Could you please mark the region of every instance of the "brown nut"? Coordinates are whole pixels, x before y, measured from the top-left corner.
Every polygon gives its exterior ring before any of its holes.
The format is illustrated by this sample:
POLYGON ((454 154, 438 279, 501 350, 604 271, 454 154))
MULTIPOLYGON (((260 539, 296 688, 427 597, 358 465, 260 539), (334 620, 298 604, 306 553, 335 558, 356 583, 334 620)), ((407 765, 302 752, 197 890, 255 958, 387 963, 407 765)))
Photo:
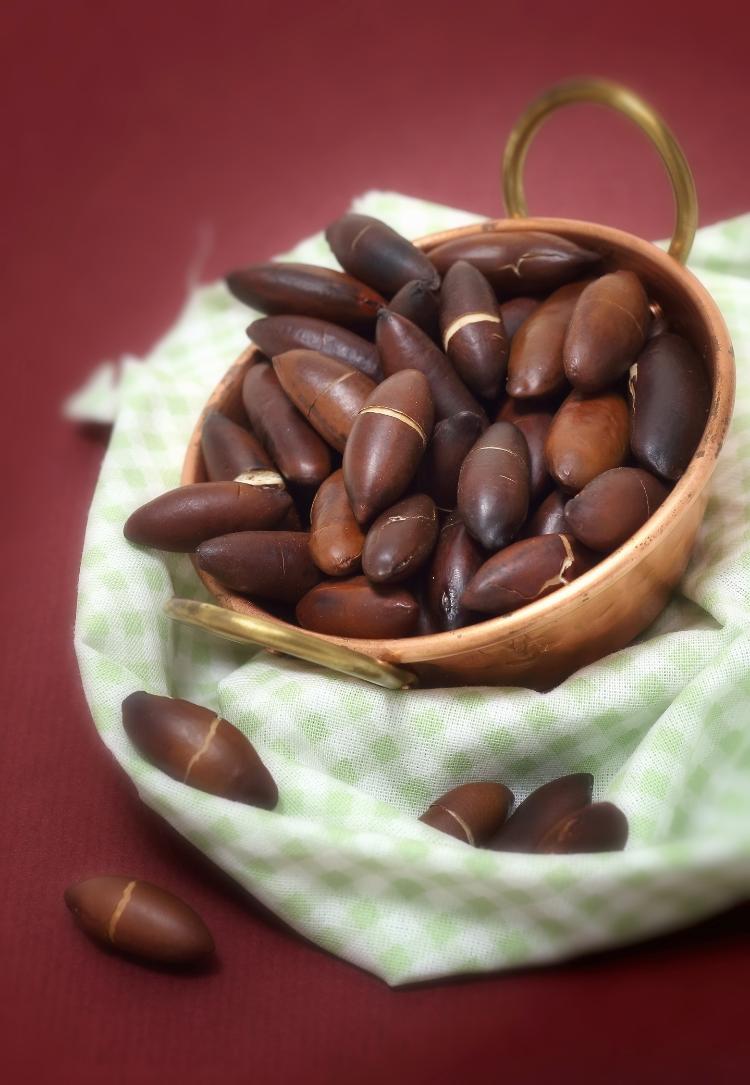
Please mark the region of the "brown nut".
POLYGON ((350 576, 359 570, 365 537, 351 509, 344 482, 343 470, 339 469, 322 484, 315 497, 310 512, 310 552, 316 566, 329 576, 350 576))
POLYGON ((297 620, 302 627, 321 633, 343 637, 385 639, 404 637, 414 632, 419 618, 419 606, 414 596, 401 587, 381 587, 372 585, 363 575, 350 580, 321 583, 311 590, 298 604, 296 610, 297 620))
POLYGON ((451 790, 435 801, 419 819, 424 824, 473 846, 481 846, 496 833, 505 820, 514 800, 512 792, 502 784, 489 781, 462 785, 451 790))
POLYGON ((538 299, 526 297, 517 297, 504 302, 500 306, 500 311, 508 340, 510 344, 519 328, 532 313, 539 307, 540 303, 538 299))
POLYGON ((546 438, 554 416, 553 411, 537 405, 537 401, 519 400, 507 397, 497 415, 497 421, 507 421, 512 423, 519 429, 526 439, 529 454, 530 474, 530 504, 537 504, 552 487, 553 483, 547 468, 545 453, 546 438))
POLYGON ((539 853, 550 854, 597 853, 623 850, 626 844, 628 836, 628 822, 624 813, 612 803, 603 802, 590 805, 569 815, 548 831, 536 849, 539 853))
POLYGON ((509 297, 528 294, 547 293, 570 281, 600 262, 600 254, 585 249, 561 237, 542 232, 518 231, 497 232, 487 229, 472 235, 445 242, 430 251, 428 255, 440 273, 444 275, 452 264, 460 260, 467 260, 482 272, 503 300, 509 297))
POLYGON ((347 213, 327 227, 325 236, 335 256, 345 271, 368 284, 385 296, 390 297, 411 280, 423 280, 436 288, 439 284, 439 277, 428 257, 405 238, 383 222, 373 217, 355 213, 347 213))
POLYGON ((310 555, 309 535, 301 531, 277 531, 238 532, 209 539, 197 547, 196 556, 199 567, 233 591, 266 599, 289 603, 295 603, 320 580, 320 574, 310 555))
POLYGON ((625 374, 640 352, 645 341, 650 317, 647 296, 637 276, 632 271, 620 270, 601 277, 588 285, 579 298, 568 327, 563 352, 565 373, 569 382, 580 391, 590 394, 601 392, 625 374))
POLYGON ((667 481, 677 481, 685 471, 704 432, 711 403, 711 386, 701 360, 686 340, 674 334, 663 334, 649 342, 637 362, 631 381, 633 408, 631 447, 634 455, 643 466, 667 481))
POLYGON ((318 486, 331 472, 331 452, 322 439, 302 417, 288 398, 270 364, 258 363, 249 368, 243 380, 242 394, 244 406, 253 427, 284 477, 289 481, 304 486, 318 486))
POLYGON ((431 495, 439 509, 447 511, 454 509, 457 501, 458 480, 462 463, 485 428, 482 418, 472 412, 465 411, 442 420, 435 427, 418 471, 418 487, 431 495))
POLYGON ((273 358, 274 371, 288 397, 319 435, 338 451, 343 451, 349 432, 359 411, 376 386, 375 382, 357 370, 340 361, 311 350, 292 350, 273 358))
POLYGON ((460 603, 466 587, 485 560, 486 555, 477 542, 473 539, 460 519, 452 518, 441 529, 429 573, 426 596, 427 608, 436 631, 447 631, 460 628, 470 623, 476 617, 460 603))
POLYGON ((518 852, 535 852, 549 831, 555 828, 560 821, 591 803, 594 779, 590 773, 577 773, 555 779, 536 789, 522 802, 490 842, 489 847, 494 850, 518 852))
POLYGON ((621 545, 645 523, 668 495, 667 487, 643 469, 620 467, 603 473, 591 481, 565 506, 565 518, 567 529, 584 545, 598 552, 609 553, 621 545))
POLYGON ((391 299, 387 305, 390 310, 404 317, 421 329, 437 344, 441 343, 440 327, 439 323, 440 295, 439 286, 434 286, 419 280, 412 280, 404 285, 391 299))
POLYGON ((504 614, 542 598, 564 586, 591 567, 592 559, 570 535, 560 534, 539 536, 521 540, 496 553, 483 564, 471 580, 460 601, 466 608, 493 615, 504 614))
POLYGON ((554 292, 526 319, 513 338, 508 365, 507 391, 510 396, 521 398, 535 398, 557 395, 565 390, 567 384, 563 361, 563 348, 567 331, 576 306, 589 280, 564 286, 554 292))
POLYGON ((519 531, 527 515, 529 500, 529 454, 525 438, 515 426, 507 422, 497 422, 488 428, 475 444, 465 459, 460 471, 457 502, 458 511, 469 532, 488 550, 493 551, 507 545, 519 531))
POLYGON ((504 383, 508 354, 508 342, 500 311, 493 289, 479 270, 465 261, 458 261, 446 271, 441 290, 440 317, 443 347, 463 381, 477 396, 487 399, 496 399, 504 383))
POLYGON ((234 482, 208 482, 183 486, 162 494, 133 512, 124 525, 124 535, 131 542, 166 551, 191 552, 205 539, 237 531, 273 528, 293 509, 288 492, 272 479, 269 485, 245 484, 234 482))
POLYGON ((153 962, 175 965, 190 965, 206 959, 214 953, 213 938, 200 916, 181 899, 164 889, 145 881, 119 876, 98 876, 68 887, 64 895, 65 902, 79 928, 101 945, 153 962))
MULTIPOLYGON (((239 474, 256 470, 275 471, 274 464, 258 440, 245 428, 218 412, 214 411, 205 416, 201 430, 201 449, 207 477, 209 481, 233 481, 239 474)), ((279 484, 283 487, 283 481, 279 476, 279 484)))
POLYGON ((316 350, 325 355, 341 361, 376 381, 380 381, 383 375, 376 347, 365 339, 351 331, 336 324, 312 317, 285 314, 261 318, 253 322, 247 329, 248 336, 267 357, 271 358, 294 349, 316 350))
POLYGON ((549 534, 560 534, 568 531, 564 513, 568 498, 558 490, 554 490, 542 502, 531 517, 527 521, 522 534, 525 538, 549 534))
POLYGON ((438 420, 468 410, 484 418, 484 411, 460 379, 450 362, 426 334, 405 318, 389 310, 382 310, 377 323, 376 340, 385 374, 389 376, 406 369, 418 369, 427 379, 435 408, 435 415, 438 420))
POLYGON ((287 262, 256 265, 230 273, 226 280, 229 290, 240 301, 264 313, 271 315, 300 314, 355 328, 371 327, 385 299, 365 284, 343 273, 314 265, 287 262))
POLYGON ((276 806, 278 799, 276 784, 251 743, 236 727, 210 710, 182 699, 153 695, 138 690, 124 699, 122 706, 123 726, 131 741, 143 757, 173 779, 213 795, 269 810, 276 806))
POLYGON ((404 370, 388 378, 374 390, 355 420, 344 451, 343 460, 344 479, 352 510, 358 522, 363 524, 399 499, 406 490, 414 476, 431 434, 433 421, 433 406, 428 383, 423 374, 415 370, 404 370))
POLYGON ((562 489, 571 493, 577 492, 598 475, 610 469, 621 466, 627 458, 629 437, 629 418, 627 405, 623 397, 613 392, 588 397, 574 390, 565 400, 554 417, 545 445, 545 456, 549 473, 562 489))
POLYGON ((433 500, 428 495, 416 494, 405 498, 380 514, 368 531, 362 554, 362 569, 368 579, 375 583, 397 583, 407 579, 426 562, 434 548, 438 533, 437 511, 433 500))

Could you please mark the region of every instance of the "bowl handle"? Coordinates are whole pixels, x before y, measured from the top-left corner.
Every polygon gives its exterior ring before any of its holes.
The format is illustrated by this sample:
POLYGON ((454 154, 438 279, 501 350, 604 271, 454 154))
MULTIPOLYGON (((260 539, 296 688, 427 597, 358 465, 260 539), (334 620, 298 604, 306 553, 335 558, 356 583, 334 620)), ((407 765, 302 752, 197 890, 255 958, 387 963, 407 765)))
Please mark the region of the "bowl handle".
POLYGON ((201 628, 226 639, 245 643, 249 641, 261 647, 323 666, 329 669, 391 689, 404 689, 416 684, 417 675, 301 629, 286 626, 257 615, 242 614, 208 603, 185 599, 173 598, 165 604, 164 611, 169 618, 201 628))
POLYGON ((698 222, 698 206, 694 179, 683 151, 666 123, 645 100, 626 87, 613 82, 597 79, 580 79, 556 84, 530 103, 513 128, 505 148, 502 169, 503 198, 510 217, 524 217, 528 215, 522 177, 525 157, 533 137, 546 118, 558 108, 572 103, 591 102, 607 106, 625 115, 645 133, 655 146, 665 166, 671 182, 675 204, 675 226, 668 253, 683 265, 689 256, 698 222))

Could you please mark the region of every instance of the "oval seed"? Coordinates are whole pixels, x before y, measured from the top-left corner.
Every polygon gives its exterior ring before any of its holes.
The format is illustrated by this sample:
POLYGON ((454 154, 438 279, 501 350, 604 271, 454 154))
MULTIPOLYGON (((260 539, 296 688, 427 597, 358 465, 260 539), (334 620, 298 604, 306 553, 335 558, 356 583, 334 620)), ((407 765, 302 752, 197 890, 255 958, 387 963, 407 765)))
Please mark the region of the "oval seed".
POLYGON ((476 413, 465 411, 444 419, 435 426, 418 472, 418 487, 428 492, 440 509, 448 511, 456 507, 459 474, 464 459, 485 428, 483 420, 476 413))
POLYGON ((383 222, 370 216, 354 213, 347 213, 328 226, 325 233, 326 239, 341 266, 350 274, 367 283, 386 297, 390 297, 411 280, 422 280, 435 287, 439 285, 439 278, 429 258, 409 241, 383 222))
POLYGON ((362 372, 373 380, 380 381, 383 376, 376 347, 365 339, 351 331, 336 324, 313 317, 285 314, 261 318, 253 322, 247 329, 247 334, 265 355, 271 358, 294 349, 314 350, 343 362, 362 372))
POLYGON ((585 281, 567 285, 557 290, 533 312, 518 330, 511 345, 508 369, 507 391, 510 396, 521 398, 554 396, 564 391, 567 385, 563 359, 563 350, 567 331, 576 306, 587 285, 585 281))
POLYGON ((228 288, 238 300, 268 315, 300 314, 355 328, 371 327, 385 299, 365 284, 343 273, 314 265, 287 262, 256 265, 230 273, 226 280, 228 288))
POLYGON ((413 595, 401 587, 374 586, 362 575, 351 580, 321 583, 311 590, 298 604, 296 610, 297 620, 302 627, 324 634, 353 638, 391 639, 410 635, 415 630, 419 615, 419 607, 413 595))
POLYGON ((508 342, 499 307, 492 288, 489 283, 475 267, 465 261, 458 261, 446 272, 441 289, 440 318, 444 349, 465 384, 477 395, 486 399, 496 399, 504 382, 508 353, 508 342))
POLYGON ((295 603, 320 580, 320 574, 310 555, 309 535, 301 531, 249 531, 238 532, 209 539, 197 548, 196 555, 199 567, 232 591, 286 603, 295 603))
POLYGON ((553 411, 541 405, 537 406, 538 401, 518 400, 507 397, 497 415, 497 421, 508 421, 515 425, 525 437, 529 453, 530 475, 530 503, 537 504, 554 485, 547 469, 545 454, 546 439, 554 416, 553 411))
POLYGON ((574 389, 565 400, 555 415, 547 435, 545 455, 549 472, 564 491, 576 493, 595 477, 610 469, 621 466, 627 458, 629 439, 629 419, 627 406, 623 397, 614 392, 588 397, 574 389))
POLYGON ((408 578, 424 564, 434 548, 438 533, 437 509, 431 498, 423 494, 416 494, 403 499, 379 515, 368 531, 362 554, 363 571, 370 581, 377 583, 398 583, 408 578))
POLYGON ((603 473, 591 481, 565 506, 566 528, 584 545, 598 552, 609 553, 621 545, 647 521, 668 495, 668 490, 658 479, 642 469, 621 467, 603 473))
POLYGON ((594 779, 590 773, 577 773, 555 779, 534 790, 518 807, 489 844, 493 850, 520 852, 535 852, 547 833, 563 819, 591 803, 594 779))
POLYGON ((460 471, 457 504, 458 511, 469 532, 488 550, 497 550, 509 543, 519 531, 527 515, 529 500, 529 455, 526 440, 517 428, 508 422, 497 422, 488 428, 475 444, 465 459, 460 471))
POLYGON ((315 351, 293 350, 273 358, 274 371, 288 397, 314 429, 336 450, 343 451, 349 432, 359 411, 376 386, 370 378, 344 363, 315 351))
POLYGON ((628 836, 628 822, 624 813, 612 803, 603 802, 591 805, 569 815, 552 828, 541 841, 537 849, 538 853, 551 854, 596 853, 623 850, 626 844, 628 836))
POLYGON ((542 598, 568 584, 592 565, 591 559, 572 536, 560 534, 539 536, 521 540, 497 553, 482 565, 470 582, 462 597, 461 604, 469 609, 492 615, 504 614, 542 598))
POLYGON ((430 570, 427 586, 427 609, 437 632, 447 631, 464 627, 477 617, 462 604, 463 594, 470 581, 486 559, 486 554, 468 532, 464 524, 458 518, 451 518, 441 529, 430 570))
POLYGON ((388 304, 389 309, 407 319, 427 334, 433 342, 440 345, 441 339, 439 319, 440 303, 440 288, 420 280, 412 280, 404 285, 391 299, 388 304))
POLYGON ((344 482, 343 470, 339 469, 322 484, 315 497, 310 512, 310 553, 316 565, 327 575, 336 577, 351 575, 359 570, 365 537, 351 509, 344 482))
POLYGON ((645 341, 650 319, 647 296, 637 276, 632 271, 620 270, 601 277, 588 285, 578 300, 567 331, 563 353, 565 373, 569 382, 576 388, 590 394, 602 391, 625 374, 640 352, 645 341))
MULTIPOLYGON (((236 479, 239 474, 259 469, 274 470, 274 466, 270 458, 258 440, 245 428, 214 410, 205 417, 201 430, 201 449, 208 481, 231 481, 236 479)), ((283 480, 278 480, 283 486, 283 480)))
POLYGON ((496 833, 505 820, 513 802, 513 794, 506 786, 493 782, 479 782, 461 785, 449 791, 432 804, 419 820, 437 830, 474 846, 481 846, 496 833))

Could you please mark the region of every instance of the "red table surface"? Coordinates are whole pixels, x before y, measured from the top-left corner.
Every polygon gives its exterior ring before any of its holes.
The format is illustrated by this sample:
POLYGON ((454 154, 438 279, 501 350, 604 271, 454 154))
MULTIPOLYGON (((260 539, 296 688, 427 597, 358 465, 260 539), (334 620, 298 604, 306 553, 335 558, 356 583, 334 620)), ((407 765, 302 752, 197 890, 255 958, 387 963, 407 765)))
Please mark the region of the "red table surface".
MULTIPOLYGON (((174 3, 5 0, 0 38, 3 127, 3 370, 2 695, 1 1053, 2 1076, 9 1082, 440 1082, 470 1080, 651 1082, 747 1080, 750 1061, 747 1021, 748 907, 652 943, 556 967, 396 991, 288 933, 144 807, 93 731, 71 650, 75 587, 86 513, 102 454, 103 441, 60 420, 60 403, 102 358, 145 352, 177 315, 190 281, 212 279, 231 266, 267 258, 324 225, 366 188, 393 189, 490 214, 499 213, 498 167, 502 142, 523 106, 540 89, 565 75, 602 74, 628 82, 648 96, 672 122, 695 170, 704 224, 747 210, 750 169, 747 5, 725 3, 459 3, 174 3), (181 977, 99 953, 72 925, 61 901, 66 884, 97 872, 130 872, 170 886, 200 909, 216 936, 220 964, 207 974, 181 977)), ((671 220, 669 192, 654 155, 625 121, 584 106, 559 117, 547 128, 529 158, 529 203, 535 211, 616 223, 646 236, 664 235, 671 220)))

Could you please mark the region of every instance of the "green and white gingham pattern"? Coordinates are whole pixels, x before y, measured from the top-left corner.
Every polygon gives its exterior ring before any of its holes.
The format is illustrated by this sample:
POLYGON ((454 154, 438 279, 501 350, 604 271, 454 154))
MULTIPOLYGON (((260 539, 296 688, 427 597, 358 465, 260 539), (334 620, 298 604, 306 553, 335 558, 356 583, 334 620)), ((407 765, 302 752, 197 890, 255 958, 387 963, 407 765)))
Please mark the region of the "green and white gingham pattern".
MULTIPOLYGON (((687 924, 746 896, 750 888, 750 728, 746 719, 750 685, 750 469, 750 215, 700 231, 691 262, 728 319, 739 361, 737 414, 714 481, 698 547, 679 594, 646 637, 631 647, 588 667, 546 695, 515 689, 385 691, 296 662, 222 642, 164 619, 161 606, 173 595, 204 597, 187 558, 146 551, 125 543, 121 524, 134 508, 177 482, 186 441, 207 395, 244 344, 249 314, 219 284, 196 291, 177 323, 144 364, 125 363, 114 430, 90 513, 81 571, 76 646, 84 685, 97 729, 146 802, 288 923, 321 946, 394 983, 551 961, 687 924), (598 797, 618 802, 630 818, 631 836, 626 852, 599 856, 551 857, 495 854, 470 848, 418 823, 417 816, 441 792, 467 781, 492 778, 507 783, 520 798, 547 779, 577 769, 594 773, 598 797), (279 783, 280 807, 269 813, 213 797, 171 780, 139 758, 120 727, 120 702, 136 688, 186 697, 222 712, 253 740, 279 783)), ((473 220, 474 216, 392 194, 371 193, 357 202, 358 209, 379 216, 410 237, 473 220)), ((112 383, 107 375, 78 400, 77 409, 103 416, 112 408, 112 383)), ((321 234, 301 244, 290 257, 331 265, 335 264, 321 234)))

